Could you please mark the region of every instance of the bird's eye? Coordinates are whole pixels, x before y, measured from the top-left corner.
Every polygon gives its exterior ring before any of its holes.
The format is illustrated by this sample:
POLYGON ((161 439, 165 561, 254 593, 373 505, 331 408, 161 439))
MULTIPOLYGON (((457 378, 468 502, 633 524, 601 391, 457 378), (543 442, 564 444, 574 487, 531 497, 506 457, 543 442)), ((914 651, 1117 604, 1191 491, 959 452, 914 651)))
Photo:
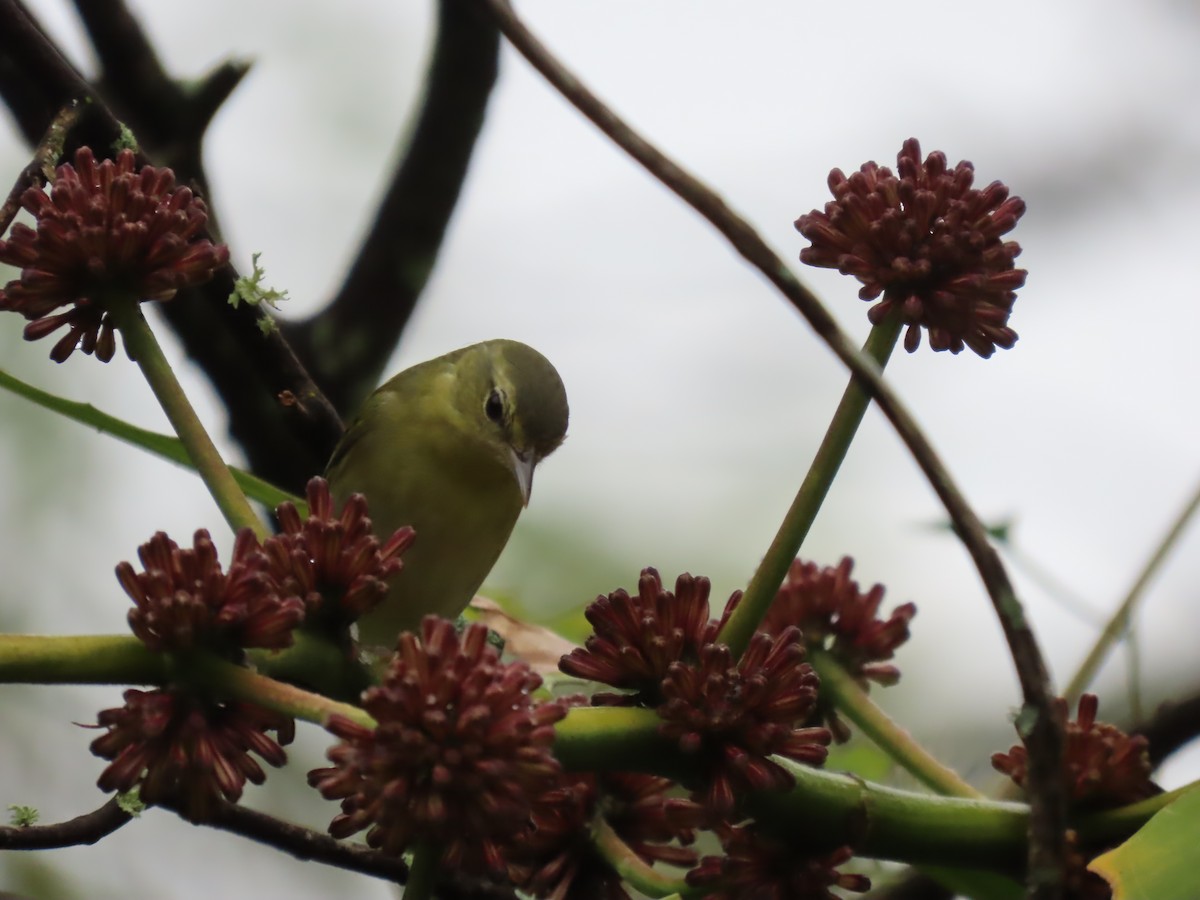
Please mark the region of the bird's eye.
POLYGON ((485 414, 487 418, 497 424, 503 424, 505 419, 505 406, 503 393, 497 388, 492 388, 485 402, 485 414))

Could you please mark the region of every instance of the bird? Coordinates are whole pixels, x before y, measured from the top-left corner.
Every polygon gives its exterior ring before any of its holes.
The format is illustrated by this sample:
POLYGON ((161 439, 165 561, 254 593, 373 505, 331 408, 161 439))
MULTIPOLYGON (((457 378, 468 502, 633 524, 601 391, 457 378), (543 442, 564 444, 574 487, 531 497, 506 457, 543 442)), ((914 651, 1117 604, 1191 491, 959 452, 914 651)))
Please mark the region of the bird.
POLYGON ((382 603, 358 621, 360 645, 393 647, 400 632, 417 629, 426 613, 454 619, 463 611, 482 584, 509 539, 519 515, 529 503, 535 467, 563 443, 570 415, 565 388, 556 368, 538 351, 515 340, 494 339, 462 348, 407 368, 376 389, 365 401, 334 450, 325 471, 331 494, 340 505, 355 493, 364 494, 375 533, 382 541, 407 524, 416 532, 382 603))

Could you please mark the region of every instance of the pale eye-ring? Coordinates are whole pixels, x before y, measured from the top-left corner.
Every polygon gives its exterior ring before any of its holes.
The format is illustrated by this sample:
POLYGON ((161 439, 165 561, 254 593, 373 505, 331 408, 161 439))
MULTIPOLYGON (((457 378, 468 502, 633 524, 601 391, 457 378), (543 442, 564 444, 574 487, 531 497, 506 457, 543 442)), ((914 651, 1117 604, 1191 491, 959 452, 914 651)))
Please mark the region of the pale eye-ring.
POLYGON ((505 417, 505 413, 504 394, 497 388, 492 388, 485 402, 485 414, 487 418, 497 424, 503 424, 505 417))

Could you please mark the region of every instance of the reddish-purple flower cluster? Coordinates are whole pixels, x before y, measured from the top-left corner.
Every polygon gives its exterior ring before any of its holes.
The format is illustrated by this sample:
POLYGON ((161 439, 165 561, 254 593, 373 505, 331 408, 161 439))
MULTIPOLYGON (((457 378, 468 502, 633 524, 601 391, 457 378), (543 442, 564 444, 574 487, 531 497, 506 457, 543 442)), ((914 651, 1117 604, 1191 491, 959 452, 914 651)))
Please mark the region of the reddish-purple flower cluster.
MULTIPOLYGON (((149 649, 159 652, 206 651, 240 663, 247 648, 281 649, 292 644, 294 629, 304 622, 307 610, 335 609, 340 626, 378 601, 386 589, 383 583, 401 568, 400 555, 412 540, 412 529, 402 529, 383 543, 371 535, 363 497, 352 498, 340 513, 334 509, 326 483, 316 478, 308 486, 310 517, 302 520, 290 503, 278 510, 285 533, 268 538, 262 546, 248 529, 238 534, 228 568, 223 570, 208 532, 196 532, 192 549, 182 548, 161 532, 138 550, 143 572, 123 561, 116 569, 118 579, 135 604, 128 617, 132 631, 149 649)), ((295 726, 288 719, 252 705, 209 698, 195 685, 149 692, 127 691, 125 707, 101 712, 98 724, 111 730, 92 744, 93 753, 113 761, 100 779, 101 788, 128 790, 140 783, 144 800, 149 804, 176 794, 195 820, 207 816, 220 796, 236 801, 246 780, 262 782, 262 771, 245 753, 252 749, 274 766, 284 759, 280 746, 263 733, 268 728, 289 735, 295 726)))
POLYGON ((92 753, 112 761, 97 780, 101 790, 126 792, 138 785, 141 800, 148 804, 173 803, 185 817, 197 822, 209 819, 220 796, 232 802, 239 799, 246 781, 261 785, 266 773, 248 754, 252 751, 275 768, 287 762, 282 745, 289 743, 294 735, 294 720, 250 704, 237 701, 212 701, 185 690, 165 689, 146 692, 132 689, 124 693, 125 706, 99 712, 97 725, 109 730, 90 744, 92 753), (266 735, 269 729, 276 733, 275 740, 266 735))
POLYGON ((853 560, 845 556, 836 567, 824 567, 797 559, 793 563, 763 622, 763 630, 773 634, 793 625, 801 629, 806 647, 824 649, 865 687, 868 680, 886 686, 897 683, 901 674, 890 662, 896 649, 910 638, 909 623, 916 613, 916 605, 910 602, 898 606, 886 620, 878 617, 885 590, 879 583, 864 593, 852 578, 853 560))
POLYGON ((275 510, 282 532, 267 541, 264 549, 271 562, 271 572, 287 592, 303 598, 308 621, 340 627, 356 620, 382 602, 388 590, 388 582, 403 566, 401 556, 415 538, 415 530, 405 525, 384 542, 374 535, 365 497, 360 494, 352 495, 339 513, 335 508, 327 482, 320 478, 312 478, 306 486, 309 516, 303 520, 292 503, 283 503, 275 510))
MULTIPOLYGON (((1071 803, 1101 807, 1124 805, 1148 798, 1160 791, 1152 781, 1147 739, 1142 736, 1130 736, 1111 724, 1095 721, 1099 702, 1095 695, 1085 694, 1079 698, 1076 721, 1067 721, 1068 709, 1066 701, 1060 697, 1056 702, 1056 712, 1065 723, 1066 744, 1063 758, 1071 803)), ((1010 777, 1020 786, 1024 787, 1028 766, 1028 752, 1024 746, 1016 745, 1006 753, 994 753, 991 761, 994 768, 1010 777)))
POLYGON ((841 900, 829 889, 833 887, 861 894, 870 888, 870 880, 861 874, 840 873, 835 869, 852 858, 851 848, 844 847, 828 855, 814 856, 798 853, 791 844, 776 839, 755 825, 722 828, 719 835, 726 856, 705 858, 697 868, 687 874, 688 883, 698 887, 712 885, 715 889, 703 897, 708 900, 841 900))
POLYGON ((132 150, 122 150, 114 160, 96 161, 90 147, 78 149, 73 162, 59 166, 50 192, 31 187, 21 197, 22 206, 36 218, 36 230, 19 223, 13 226, 8 241, 0 241, 0 261, 21 269, 21 279, 8 283, 0 293, 0 308, 21 313, 29 322, 23 334, 28 341, 42 338, 64 326, 69 330, 51 350, 51 358, 61 363, 78 348, 107 362, 115 352, 114 328, 105 305, 109 297, 124 296, 138 301, 170 299, 181 287, 202 283, 228 261, 228 249, 202 237, 208 213, 205 204, 186 187, 176 187, 173 171, 147 166, 138 169, 132 150), (71 309, 51 315, 64 305, 71 309))
POLYGON ((585 612, 595 631, 583 647, 562 658, 559 666, 564 673, 632 691, 628 694, 597 694, 592 701, 599 705, 638 704, 655 708, 662 720, 660 731, 697 759, 705 784, 695 795, 720 818, 734 813, 738 789, 784 789, 795 783, 791 775, 769 756, 778 755, 809 764, 823 763, 831 734, 826 729, 802 727, 815 705, 819 681, 808 664, 796 628, 777 635, 757 634, 743 658, 735 661, 726 645, 716 643, 720 628, 742 595, 734 593, 719 620, 709 618, 709 580, 681 575, 674 594, 665 590, 655 569, 643 570, 636 596, 621 590, 597 599, 585 612))
MULTIPOLYGON (((917 611, 914 604, 906 603, 896 608, 886 620, 878 617, 885 590, 879 583, 864 593, 851 576, 853 560, 845 556, 837 567, 824 567, 797 559, 793 563, 763 622, 763 630, 774 635, 791 626, 800 627, 806 648, 828 652, 865 690, 870 680, 885 686, 896 684, 900 676, 899 669, 890 662, 896 649, 909 638, 909 623, 917 611)), ((832 705, 820 704, 820 711, 839 743, 848 740, 850 731, 832 705)))
POLYGON ((580 895, 629 900, 621 878, 596 849, 593 832, 599 818, 631 851, 648 864, 657 861, 688 868, 697 862, 697 854, 685 846, 694 842, 695 830, 703 824, 707 814, 699 805, 687 800, 668 797, 667 792, 675 785, 667 779, 631 773, 563 774, 560 785, 545 792, 534 803, 530 829, 510 848, 508 873, 513 885, 536 897, 565 898, 580 895))
POLYGON ((131 630, 149 649, 162 652, 201 648, 220 651, 252 647, 278 649, 292 645, 292 633, 305 616, 300 598, 287 594, 269 572, 268 560, 252 531, 246 528, 237 535, 228 571, 222 570, 214 543, 206 529, 195 532, 192 550, 181 548, 161 531, 137 551, 145 572, 137 573, 127 561, 116 567, 117 578, 136 606, 127 614, 131 630))
POLYGON ((786 790, 795 784, 793 775, 769 757, 776 755, 816 767, 824 763, 831 734, 825 727, 797 727, 807 719, 816 704, 819 679, 806 662, 798 628, 792 627, 776 636, 757 632, 743 656, 736 661, 725 644, 708 643, 700 649, 698 662, 673 662, 661 686, 665 702, 657 709, 662 722, 659 732, 675 741, 685 754, 696 758, 705 774, 705 786, 699 794, 702 803, 719 818, 734 815, 740 790, 786 790))
POLYGON ((677 578, 674 594, 664 588, 659 574, 654 568, 645 568, 640 575, 637 594, 632 596, 622 588, 598 598, 585 609, 585 616, 594 629, 583 649, 576 649, 562 659, 559 667, 567 674, 634 692, 630 694, 599 693, 592 699, 600 705, 655 705, 661 698, 661 684, 673 662, 683 659, 697 659, 701 647, 713 641, 733 606, 729 604, 720 622, 710 620, 709 597, 711 586, 707 578, 683 574, 677 578))
POLYGON ((450 622, 429 615, 423 622, 420 636, 404 632, 381 684, 364 692, 363 705, 378 723, 371 728, 334 716, 327 728, 342 741, 327 752, 333 766, 312 771, 308 780, 328 799, 341 799, 342 811, 330 824, 330 833, 343 838, 367 828, 367 844, 398 855, 420 840, 442 847, 442 865, 476 874, 505 874, 508 843, 528 829, 535 796, 555 786, 562 770, 550 751, 554 735, 553 724, 565 716, 567 706, 559 702, 536 703, 531 695, 542 679, 522 662, 504 664, 482 625, 469 625, 460 637, 450 622))
POLYGON ((897 174, 870 161, 848 177, 838 168, 827 179, 835 200, 795 220, 797 230, 812 243, 800 253, 802 263, 836 269, 863 282, 860 298, 881 301, 868 312, 871 323, 879 323, 895 309, 908 327, 904 344, 910 353, 920 345, 920 328, 926 328, 932 348, 959 353, 965 345, 982 357, 989 357, 997 347, 1012 348, 1018 336, 1007 324, 1018 288, 1024 284, 1027 272, 1013 267, 1020 245, 1000 238, 1014 228, 1026 205, 998 181, 981 190, 972 187, 975 171, 968 161, 949 169, 944 153, 933 152, 922 162, 919 142, 909 138, 897 158, 897 174))

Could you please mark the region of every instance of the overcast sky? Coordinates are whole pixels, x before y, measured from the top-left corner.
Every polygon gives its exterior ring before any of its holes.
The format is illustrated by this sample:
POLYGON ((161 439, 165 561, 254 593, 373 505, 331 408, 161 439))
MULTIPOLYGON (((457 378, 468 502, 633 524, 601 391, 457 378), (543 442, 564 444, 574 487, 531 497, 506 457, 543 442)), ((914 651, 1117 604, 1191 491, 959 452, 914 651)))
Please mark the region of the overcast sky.
MULTIPOLYGON (((891 166, 905 137, 975 164, 979 184, 1003 179, 1030 207, 1015 233, 1029 277, 1010 320, 1021 341, 985 362, 967 354, 898 353, 888 371, 982 518, 1013 518, 1019 547, 1100 612, 1114 606, 1199 477, 1195 336, 1200 326, 1196 221, 1200 21, 1186 2, 854 3, 532 0, 518 6, 553 49, 650 140, 718 189, 788 261, 804 246, 792 220, 827 201, 826 173, 874 159, 891 166)), ((800 318, 703 223, 609 144, 508 50, 481 144, 434 279, 394 359, 394 369, 475 341, 503 335, 538 346, 561 370, 573 408, 569 441, 539 471, 532 504, 491 583, 545 609, 579 607, 598 593, 633 584, 642 565, 711 575, 721 596, 744 584, 777 527, 845 385, 845 373, 800 318), (561 532, 577 547, 567 561, 538 551, 561 532), (577 562, 594 556, 602 581, 577 562)), ((239 266, 260 250, 272 285, 290 291, 289 315, 315 310, 338 284, 386 175, 414 97, 430 35, 431 4, 358 0, 342 3, 133 2, 175 74, 193 78, 229 55, 255 59, 254 69, 215 121, 206 150, 215 201, 239 266)), ((977 728, 993 751, 1013 742, 1005 718, 1019 697, 1000 633, 965 551, 929 524, 942 516, 935 498, 881 416, 871 412, 802 554, 827 564, 852 554, 860 580, 887 584, 889 603, 918 602, 913 643, 898 657, 906 679, 882 701, 956 764, 985 770, 987 754, 958 759, 960 730, 977 728)), ((229 537, 195 478, 0 395, 3 533, 0 625, 59 633, 122 631, 127 601, 108 573, 159 528, 184 541, 199 526, 229 537)), ((99 846, 3 865, 66 865, 65 897, 118 895, 194 897, 286 890, 300 900, 352 885, 357 897, 386 897, 387 890, 153 814, 99 846), (196 848, 147 853, 152 837, 196 848)), ((116 689, 0 688, 0 698, 42 741, 7 725, 0 733, 0 802, 38 805, 48 822, 99 804, 89 734, 71 725, 120 700, 116 689), (37 764, 59 766, 62 796, 38 773, 37 764)), ((1147 703, 1195 686, 1197 536, 1189 534, 1153 586, 1140 620, 1147 703)), ((49 344, 23 345, 16 316, 0 322, 5 367, 40 385, 160 430, 166 423, 134 369, 120 357, 106 368, 79 354, 59 368, 45 360, 49 344)), ((1061 686, 1096 634, 1017 569, 1014 574, 1061 686)), ((801 272, 852 334, 868 330, 856 283, 825 270, 801 272)), ((84 66, 91 66, 67 3, 31 3, 84 66)), ((26 154, 8 118, 0 118, 0 184, 24 166, 26 154)), ((1121 654, 1103 677, 1101 714, 1126 702, 1121 654)), ((202 382, 186 374, 216 435, 224 437, 220 414, 202 382)))

